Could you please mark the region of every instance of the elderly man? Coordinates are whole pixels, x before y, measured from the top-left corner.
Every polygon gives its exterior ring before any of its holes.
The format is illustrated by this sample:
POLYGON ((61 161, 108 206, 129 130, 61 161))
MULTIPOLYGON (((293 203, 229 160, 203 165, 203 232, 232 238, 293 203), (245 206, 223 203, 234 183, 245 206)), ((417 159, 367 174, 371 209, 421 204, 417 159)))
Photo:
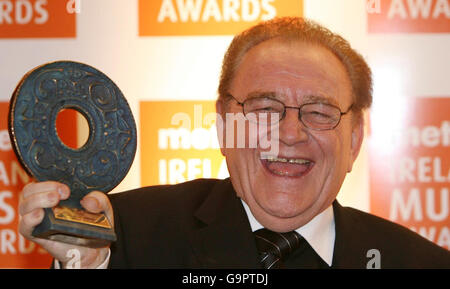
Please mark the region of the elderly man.
MULTIPOLYGON (((259 145, 240 148, 224 145, 221 150, 226 159, 231 179, 221 180, 203 179, 172 186, 157 186, 106 196, 98 192, 92 192, 83 199, 82 204, 87 210, 94 212, 104 211, 113 222, 119 239, 109 247, 97 249, 77 247, 81 253, 81 266, 87 268, 367 268, 372 252, 378 252, 380 268, 417 268, 450 267, 450 253, 403 227, 357 210, 340 206, 336 197, 347 173, 351 171, 363 139, 363 122, 362 111, 371 105, 371 72, 364 60, 345 40, 313 22, 298 18, 281 18, 262 23, 236 36, 225 55, 219 89, 217 112, 226 121, 226 114, 243 114, 247 119, 265 127, 267 131, 258 131, 259 137, 264 134, 276 141, 277 153, 269 153, 259 145)), ((20 230, 23 235, 41 245, 56 258, 56 267, 65 267, 70 258, 65 254, 75 246, 32 237, 31 231, 43 218, 43 208, 55 206, 61 199, 66 199, 70 193, 67 186, 53 182, 28 184, 23 190, 20 205, 20 230)), ((225 135, 228 126, 219 127, 219 135, 225 135)))

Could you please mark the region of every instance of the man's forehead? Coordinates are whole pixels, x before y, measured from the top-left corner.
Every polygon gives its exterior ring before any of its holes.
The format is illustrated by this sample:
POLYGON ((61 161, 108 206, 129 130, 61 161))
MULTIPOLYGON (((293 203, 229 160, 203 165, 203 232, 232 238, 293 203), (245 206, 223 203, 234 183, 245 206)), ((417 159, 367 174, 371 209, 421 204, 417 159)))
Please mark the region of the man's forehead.
MULTIPOLYGON (((308 66, 314 69, 317 76, 326 75, 330 68, 322 62, 325 56, 327 61, 331 61, 335 64, 344 68, 343 64, 333 52, 324 46, 298 40, 296 41, 283 41, 279 39, 271 39, 258 44, 253 47, 246 52, 242 60, 269 66, 275 64, 280 65, 284 64, 287 69, 290 65, 294 67, 301 63, 303 67, 308 66)), ((294 75, 296 74, 291 72, 293 71, 287 70, 285 72, 294 75)), ((297 75, 297 77, 301 77, 301 75, 297 75)))
POLYGON ((274 40, 268 40, 250 49, 238 67, 231 87, 241 89, 241 96, 251 97, 255 95, 266 93, 280 99, 295 96, 296 102, 320 102, 336 104, 342 100, 338 99, 352 89, 345 66, 341 62, 332 52, 322 46, 304 43, 287 43, 274 40))
POLYGON ((241 65, 238 67, 238 71, 243 69, 252 74, 264 74, 269 73, 275 76, 293 80, 299 80, 299 81, 311 79, 326 79, 330 81, 334 81, 334 73, 331 73, 330 69, 331 69, 330 65, 340 65, 339 62, 330 63, 329 59, 321 59, 319 60, 317 55, 306 54, 298 51, 289 54, 284 52, 280 53, 276 52, 272 54, 269 52, 264 53, 264 55, 250 55, 245 60, 246 65, 241 65), (327 65, 322 61, 326 61, 327 65))

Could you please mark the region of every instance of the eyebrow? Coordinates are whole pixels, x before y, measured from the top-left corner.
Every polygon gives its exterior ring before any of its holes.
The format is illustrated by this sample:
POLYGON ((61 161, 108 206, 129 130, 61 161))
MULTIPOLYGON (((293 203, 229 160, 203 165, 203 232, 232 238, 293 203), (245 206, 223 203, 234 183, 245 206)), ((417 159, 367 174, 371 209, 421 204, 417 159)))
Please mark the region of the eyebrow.
POLYGON ((251 98, 260 98, 265 97, 272 98, 280 100, 280 99, 275 92, 270 92, 254 91, 256 92, 251 92, 248 94, 246 99, 251 98))
POLYGON ((304 97, 304 103, 320 103, 329 104, 333 105, 338 106, 338 103, 333 99, 322 96, 310 95, 304 97))
MULTIPOLYGON (((322 96, 316 95, 307 95, 302 98, 304 104, 307 103, 319 103, 330 104, 338 107, 338 103, 333 99, 322 96)), ((252 92, 247 95, 247 99, 250 98, 257 98, 266 97, 271 98, 282 101, 283 99, 276 92, 268 91, 254 91, 256 92, 252 92)))

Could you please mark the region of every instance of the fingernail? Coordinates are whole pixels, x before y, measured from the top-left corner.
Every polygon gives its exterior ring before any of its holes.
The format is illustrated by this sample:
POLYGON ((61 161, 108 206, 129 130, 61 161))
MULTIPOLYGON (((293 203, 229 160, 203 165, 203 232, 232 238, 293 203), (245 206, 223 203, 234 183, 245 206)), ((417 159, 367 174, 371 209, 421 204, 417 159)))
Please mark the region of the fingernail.
POLYGON ((61 198, 65 198, 67 196, 67 192, 66 188, 62 186, 58 186, 58 190, 57 188, 58 194, 59 194, 61 198))

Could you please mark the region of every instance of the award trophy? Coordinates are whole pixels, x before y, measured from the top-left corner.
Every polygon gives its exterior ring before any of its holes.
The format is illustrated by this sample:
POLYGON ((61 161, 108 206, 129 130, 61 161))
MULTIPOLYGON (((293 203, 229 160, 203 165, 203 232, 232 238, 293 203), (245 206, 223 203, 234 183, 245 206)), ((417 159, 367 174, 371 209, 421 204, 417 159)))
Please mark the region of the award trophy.
POLYGON ((33 236, 89 247, 102 247, 116 240, 114 229, 104 213, 89 213, 81 206, 80 201, 85 195, 94 190, 107 193, 120 183, 127 173, 134 159, 136 148, 136 125, 128 103, 119 89, 105 74, 88 65, 69 61, 57 61, 40 66, 27 73, 19 83, 11 98, 8 123, 11 142, 15 152, 24 169, 38 181, 55 181, 66 184, 71 190, 70 198, 63 200, 55 207, 45 209, 44 219, 32 232, 33 236), (85 117, 89 126, 89 134, 87 142, 80 148, 74 149, 65 145, 58 136, 56 126, 57 114, 64 109, 74 109, 85 117))

